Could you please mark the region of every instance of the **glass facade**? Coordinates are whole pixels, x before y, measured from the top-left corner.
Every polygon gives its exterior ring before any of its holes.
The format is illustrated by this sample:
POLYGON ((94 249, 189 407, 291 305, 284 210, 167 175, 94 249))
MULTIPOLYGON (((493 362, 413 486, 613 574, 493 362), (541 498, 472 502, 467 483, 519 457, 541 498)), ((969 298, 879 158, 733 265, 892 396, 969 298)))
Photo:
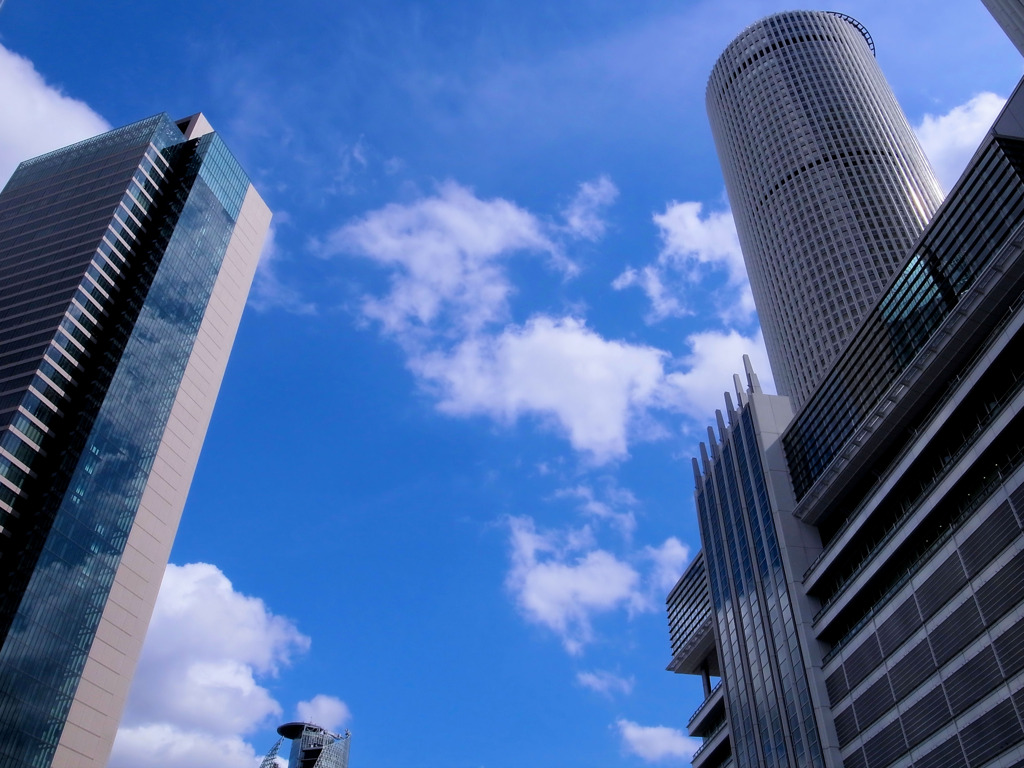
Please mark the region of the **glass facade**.
POLYGON ((988 140, 982 154, 962 179, 949 215, 938 215, 880 301, 870 312, 846 350, 785 433, 784 443, 797 498, 803 497, 889 388, 977 279, 1024 219, 1024 141, 994 135, 988 140))
POLYGON ((175 400, 250 182, 215 133, 188 140, 165 114, 23 163, 0 198, 0 441, 0 548, 0 767, 43 768, 51 764, 175 400))
POLYGON ((698 552, 684 574, 668 597, 667 605, 671 647, 674 655, 681 653, 689 641, 710 621, 712 613, 703 552, 698 552))
POLYGON ((771 768, 824 767, 824 758, 811 701, 807 672, 799 642, 790 591, 766 479, 761 449, 752 416, 753 402, 730 414, 730 423, 711 444, 696 491, 696 501, 720 646, 722 669, 733 747, 739 765, 771 768))

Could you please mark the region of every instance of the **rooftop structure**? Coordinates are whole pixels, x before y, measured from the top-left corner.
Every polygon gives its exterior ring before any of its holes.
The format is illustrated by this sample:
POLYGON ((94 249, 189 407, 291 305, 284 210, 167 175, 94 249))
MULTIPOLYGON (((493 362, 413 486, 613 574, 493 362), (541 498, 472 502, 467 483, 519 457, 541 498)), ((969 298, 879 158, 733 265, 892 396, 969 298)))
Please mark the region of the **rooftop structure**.
POLYGON ((281 737, 264 758, 260 768, 277 768, 277 757, 284 740, 290 740, 291 744, 287 768, 347 768, 348 764, 351 735, 347 730, 342 734, 334 733, 329 730, 315 724, 302 722, 291 722, 280 726, 277 731, 281 737))

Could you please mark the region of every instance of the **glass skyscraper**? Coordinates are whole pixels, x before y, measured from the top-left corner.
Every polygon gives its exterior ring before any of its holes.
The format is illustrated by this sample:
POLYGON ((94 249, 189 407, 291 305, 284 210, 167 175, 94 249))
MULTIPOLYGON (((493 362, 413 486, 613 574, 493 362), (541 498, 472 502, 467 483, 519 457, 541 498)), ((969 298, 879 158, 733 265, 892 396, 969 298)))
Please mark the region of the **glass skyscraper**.
POLYGON ((201 114, 177 122, 160 115, 22 163, 0 195, 0 767, 105 766, 271 214, 228 149, 201 114))

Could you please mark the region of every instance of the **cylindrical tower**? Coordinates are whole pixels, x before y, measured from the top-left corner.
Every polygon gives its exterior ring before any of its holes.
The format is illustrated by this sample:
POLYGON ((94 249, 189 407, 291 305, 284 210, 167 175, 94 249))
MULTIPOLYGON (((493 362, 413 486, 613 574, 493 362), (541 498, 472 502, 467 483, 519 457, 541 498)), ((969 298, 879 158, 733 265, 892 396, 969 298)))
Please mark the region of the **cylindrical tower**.
POLYGON ((777 388, 799 406, 810 394, 876 299, 943 198, 941 189, 928 162, 875 59, 873 44, 865 28, 852 18, 831 12, 798 11, 772 15, 746 28, 723 52, 710 75, 706 95, 708 112, 777 388))

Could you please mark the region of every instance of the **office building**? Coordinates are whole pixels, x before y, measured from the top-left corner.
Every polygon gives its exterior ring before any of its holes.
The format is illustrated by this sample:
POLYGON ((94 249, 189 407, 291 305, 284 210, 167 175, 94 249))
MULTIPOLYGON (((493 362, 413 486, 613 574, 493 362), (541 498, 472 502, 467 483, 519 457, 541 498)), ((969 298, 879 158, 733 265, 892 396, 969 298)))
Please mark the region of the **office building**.
POLYGON ((729 398, 695 465, 696 503, 704 549, 668 598, 674 671, 701 675, 716 667, 723 678, 716 688, 705 682, 705 700, 690 721, 690 733, 705 739, 693 766, 803 766, 817 763, 800 753, 816 738, 823 766, 840 768, 1020 768, 1024 762, 1024 311, 1024 84, 1018 86, 961 178, 902 259, 898 271, 816 387, 795 412, 786 398, 761 395, 749 369, 746 389, 737 384, 738 407, 729 398), (712 620, 683 622, 673 617, 706 615, 712 620), (776 720, 760 708, 780 708, 776 720), (706 590, 693 586, 703 572, 706 590))
POLYGON ((736 403, 726 394, 725 413, 717 412, 717 430, 709 428, 707 442, 700 445, 700 459, 694 459, 695 500, 703 548, 667 598, 673 657, 668 669, 678 673, 701 674, 706 698, 687 725, 690 735, 704 740, 692 763, 703 768, 719 768, 725 765, 821 768, 838 764, 835 741, 822 734, 821 724, 830 718, 829 704, 820 681, 821 650, 809 630, 815 607, 791 577, 804 571, 821 550, 817 531, 792 516, 794 501, 780 435, 793 416, 788 397, 764 394, 748 358, 744 357, 746 386, 735 376, 736 403), (723 678, 713 689, 709 684, 711 675, 723 678))
POLYGON ((278 733, 281 737, 268 752, 261 764, 260 768, 277 768, 280 749, 286 739, 292 741, 286 768, 348 768, 351 734, 347 730, 342 734, 334 733, 325 728, 311 723, 291 722, 278 727, 278 733))
POLYGON ((708 113, 777 389, 798 408, 809 396, 890 279, 943 198, 939 184, 876 61, 871 37, 860 23, 839 13, 799 11, 772 15, 748 27, 727 47, 713 68, 706 91, 708 113))
POLYGON ((797 501, 792 514, 819 530, 823 549, 800 578, 803 590, 819 607, 812 621, 813 636, 827 649, 822 668, 844 766, 1006 766, 1024 764, 1024 491, 1024 311, 1024 256, 1024 90, 1019 85, 958 184, 910 253, 907 262, 817 392, 787 428, 782 438, 797 501))
POLYGON ((22 163, 0 195, 0 767, 105 766, 270 217, 269 211, 227 148, 201 114, 178 122, 162 114, 22 163))

